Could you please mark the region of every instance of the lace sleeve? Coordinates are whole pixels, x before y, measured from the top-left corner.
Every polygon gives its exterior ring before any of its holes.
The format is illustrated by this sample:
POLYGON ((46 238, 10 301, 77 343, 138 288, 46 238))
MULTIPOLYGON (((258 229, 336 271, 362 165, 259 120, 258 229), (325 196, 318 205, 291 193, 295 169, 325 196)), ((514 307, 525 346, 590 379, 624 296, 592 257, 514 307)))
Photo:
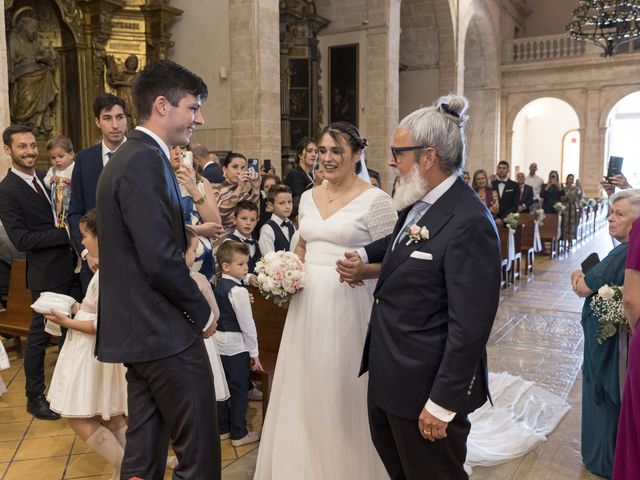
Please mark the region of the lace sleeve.
POLYGON ((366 221, 373 242, 392 233, 394 227, 397 220, 397 214, 393 207, 391 198, 382 192, 373 201, 369 209, 366 221))

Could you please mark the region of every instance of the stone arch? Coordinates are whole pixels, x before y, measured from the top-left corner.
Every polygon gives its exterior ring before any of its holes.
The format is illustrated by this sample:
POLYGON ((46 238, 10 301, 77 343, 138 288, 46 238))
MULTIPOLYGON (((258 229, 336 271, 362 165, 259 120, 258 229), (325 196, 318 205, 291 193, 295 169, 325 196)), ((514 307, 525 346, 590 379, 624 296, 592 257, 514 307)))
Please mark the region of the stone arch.
MULTIPOLYGON (((599 128, 603 129, 607 129, 607 121, 610 114, 614 107, 622 100, 630 94, 640 91, 640 87, 637 85, 631 85, 621 86, 609 91, 608 93, 601 103, 602 107, 600 113, 598 124, 599 128)), ((603 92, 603 98, 605 95, 603 92)))
POLYGON ((505 121, 507 128, 507 132, 511 131, 514 122, 519 112, 527 105, 537 99, 549 97, 564 101, 572 107, 578 117, 580 128, 584 129, 586 120, 585 117, 585 113, 582 109, 578 107, 578 99, 562 91, 543 91, 541 92, 536 92, 520 95, 515 103, 511 104, 506 113, 505 121))

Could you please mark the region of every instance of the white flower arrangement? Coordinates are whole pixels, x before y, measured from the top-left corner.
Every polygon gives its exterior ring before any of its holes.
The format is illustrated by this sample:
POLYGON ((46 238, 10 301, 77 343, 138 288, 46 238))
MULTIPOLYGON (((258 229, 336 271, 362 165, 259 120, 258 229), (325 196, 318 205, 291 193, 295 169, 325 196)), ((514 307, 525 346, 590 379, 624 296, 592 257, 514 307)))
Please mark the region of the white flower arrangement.
POLYGON ((255 269, 255 273, 257 277, 260 293, 267 299, 272 298, 275 304, 283 308, 287 308, 292 295, 304 287, 305 273, 303 264, 300 259, 295 253, 286 251, 269 252, 257 262, 255 269))
POLYGON ((602 325, 596 339, 600 345, 618 332, 630 331, 629 324, 626 317, 622 301, 623 297, 623 287, 612 285, 603 285, 592 298, 590 304, 592 311, 602 325))
POLYGON ((540 227, 541 225, 542 227, 545 216, 544 210, 541 208, 534 210, 534 220, 540 227))
POLYGON ((559 214, 561 214, 565 212, 566 210, 566 206, 561 202, 556 202, 553 206, 554 210, 559 214))
POLYGON ((517 227, 519 223, 519 219, 520 215, 519 213, 509 213, 503 220, 506 226, 511 229, 515 230, 517 227))
POLYGON ((429 230, 424 226, 421 227, 415 224, 407 228, 406 233, 409 239, 406 244, 408 246, 413 243, 416 243, 420 241, 429 239, 429 230))

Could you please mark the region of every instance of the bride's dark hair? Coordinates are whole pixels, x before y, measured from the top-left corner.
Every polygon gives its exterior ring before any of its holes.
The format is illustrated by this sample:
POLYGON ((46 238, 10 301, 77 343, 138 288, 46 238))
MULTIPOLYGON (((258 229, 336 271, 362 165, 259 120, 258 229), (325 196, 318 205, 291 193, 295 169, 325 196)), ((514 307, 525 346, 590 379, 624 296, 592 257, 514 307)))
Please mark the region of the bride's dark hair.
MULTIPOLYGON (((327 134, 338 144, 340 143, 340 137, 346 140, 353 153, 360 151, 364 152, 368 146, 368 141, 363 137, 355 126, 347 122, 339 121, 341 122, 335 122, 324 128, 321 133, 321 137, 327 134)), ((357 162, 355 168, 355 173, 360 174, 362 167, 362 162, 357 162)))

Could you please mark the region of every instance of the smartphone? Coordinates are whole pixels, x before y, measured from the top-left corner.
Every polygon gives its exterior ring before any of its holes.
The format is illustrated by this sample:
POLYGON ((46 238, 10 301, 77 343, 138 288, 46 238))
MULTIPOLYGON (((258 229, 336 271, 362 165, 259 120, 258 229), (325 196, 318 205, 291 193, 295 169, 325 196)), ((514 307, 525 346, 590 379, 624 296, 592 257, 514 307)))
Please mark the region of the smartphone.
POLYGON ((610 155, 607 174, 607 180, 610 180, 614 176, 622 173, 621 168, 622 170, 623 157, 611 156, 610 155))
POLYGON ((185 151, 181 153, 182 159, 181 161, 184 166, 191 167, 193 166, 193 153, 190 151, 185 151))
POLYGON ((265 172, 269 172, 271 169, 271 160, 269 159, 265 159, 263 162, 263 169, 265 172))
POLYGON ((255 158, 249 158, 248 161, 248 170, 254 173, 258 173, 259 167, 259 160, 255 158))

